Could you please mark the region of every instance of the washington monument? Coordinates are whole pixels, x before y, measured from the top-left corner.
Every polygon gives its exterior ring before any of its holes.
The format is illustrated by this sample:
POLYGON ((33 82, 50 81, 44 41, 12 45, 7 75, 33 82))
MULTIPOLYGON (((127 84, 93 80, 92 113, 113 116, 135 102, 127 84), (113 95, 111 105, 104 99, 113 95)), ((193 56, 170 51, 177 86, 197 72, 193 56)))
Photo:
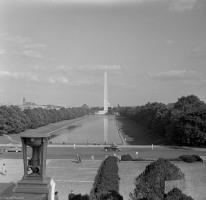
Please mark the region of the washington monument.
POLYGON ((105 71, 104 78, 104 112, 107 113, 108 111, 108 93, 107 78, 107 74, 105 71))

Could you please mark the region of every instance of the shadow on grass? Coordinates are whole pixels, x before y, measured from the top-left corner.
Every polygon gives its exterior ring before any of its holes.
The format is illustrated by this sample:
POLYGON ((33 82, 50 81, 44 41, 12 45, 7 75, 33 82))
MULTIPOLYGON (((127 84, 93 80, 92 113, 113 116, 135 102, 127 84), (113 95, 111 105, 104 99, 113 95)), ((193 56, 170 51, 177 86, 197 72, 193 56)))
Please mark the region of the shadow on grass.
POLYGON ((0 198, 10 199, 14 194, 14 190, 16 186, 16 183, 12 182, 8 183, 0 183, 0 189, 1 187, 0 192, 0 198))
POLYGON ((130 120, 123 117, 116 117, 116 122, 119 130, 124 138, 126 138, 126 142, 130 145, 167 145, 168 143, 167 141, 162 138, 159 137, 154 135, 147 129, 130 120))
POLYGON ((190 150, 190 147, 180 146, 172 146, 172 145, 168 148, 176 149, 189 150, 190 150))

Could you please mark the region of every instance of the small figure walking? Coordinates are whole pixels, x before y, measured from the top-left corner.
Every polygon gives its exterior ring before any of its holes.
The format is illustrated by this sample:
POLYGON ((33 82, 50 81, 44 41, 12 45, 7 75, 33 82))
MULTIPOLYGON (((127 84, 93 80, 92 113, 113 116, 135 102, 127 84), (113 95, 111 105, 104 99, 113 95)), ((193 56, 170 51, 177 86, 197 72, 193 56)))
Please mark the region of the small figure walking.
POLYGON ((81 158, 80 154, 78 154, 79 160, 80 164, 81 162, 81 158))
POLYGON ((71 190, 71 192, 68 197, 68 200, 72 200, 74 198, 75 194, 74 195, 73 190, 71 190))
POLYGON ((6 165, 4 163, 2 166, 2 175, 6 175, 7 173, 6 165))
POLYGON ((76 154, 76 160, 78 164, 79 162, 79 154, 76 154))
POLYGON ((121 162, 121 155, 116 156, 118 157, 118 162, 121 162))
POLYGON ((58 196, 58 192, 56 191, 55 193, 54 200, 59 200, 58 196))
POLYGON ((94 160, 94 156, 92 154, 91 159, 94 160))
POLYGON ((76 146, 74 143, 74 148, 75 150, 76 146))

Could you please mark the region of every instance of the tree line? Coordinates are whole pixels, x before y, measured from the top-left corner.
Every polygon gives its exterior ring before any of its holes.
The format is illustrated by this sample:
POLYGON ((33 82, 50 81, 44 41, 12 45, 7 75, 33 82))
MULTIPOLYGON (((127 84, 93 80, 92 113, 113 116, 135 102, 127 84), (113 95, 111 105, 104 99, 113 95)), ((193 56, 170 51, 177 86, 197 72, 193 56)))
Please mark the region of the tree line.
POLYGON ((169 143, 173 144, 193 146, 206 146, 206 104, 202 101, 195 95, 190 95, 190 96, 178 98, 178 102, 166 105, 162 103, 158 103, 156 102, 152 103, 148 103, 142 106, 130 107, 119 107, 119 111, 120 115, 125 117, 145 127, 150 130, 154 134, 166 139, 169 143))
POLYGON ((61 108, 60 110, 50 109, 51 110, 40 108, 28 109, 22 110, 17 106, 1 106, 0 109, 0 134, 8 134, 19 133, 24 131, 28 129, 33 129, 53 123, 58 122, 64 120, 68 120, 76 118, 81 117, 88 114, 88 110, 81 107, 67 108, 61 108))

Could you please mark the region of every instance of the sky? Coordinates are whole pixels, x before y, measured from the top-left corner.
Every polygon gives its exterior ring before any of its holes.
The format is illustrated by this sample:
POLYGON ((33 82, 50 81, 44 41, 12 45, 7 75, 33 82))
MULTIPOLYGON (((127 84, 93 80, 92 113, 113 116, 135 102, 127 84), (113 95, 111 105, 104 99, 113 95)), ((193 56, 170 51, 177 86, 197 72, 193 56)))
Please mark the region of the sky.
POLYGON ((132 106, 143 105, 149 102, 161 102, 166 104, 176 102, 180 97, 194 94, 206 103, 206 0, 200 0, 40 0, 0 0, 0 103, 21 104, 24 96, 27 101, 36 102, 41 105, 49 104, 73 106, 81 106, 85 103, 89 106, 103 106, 104 82, 104 73, 107 72, 108 80, 108 98, 111 106, 132 106))

